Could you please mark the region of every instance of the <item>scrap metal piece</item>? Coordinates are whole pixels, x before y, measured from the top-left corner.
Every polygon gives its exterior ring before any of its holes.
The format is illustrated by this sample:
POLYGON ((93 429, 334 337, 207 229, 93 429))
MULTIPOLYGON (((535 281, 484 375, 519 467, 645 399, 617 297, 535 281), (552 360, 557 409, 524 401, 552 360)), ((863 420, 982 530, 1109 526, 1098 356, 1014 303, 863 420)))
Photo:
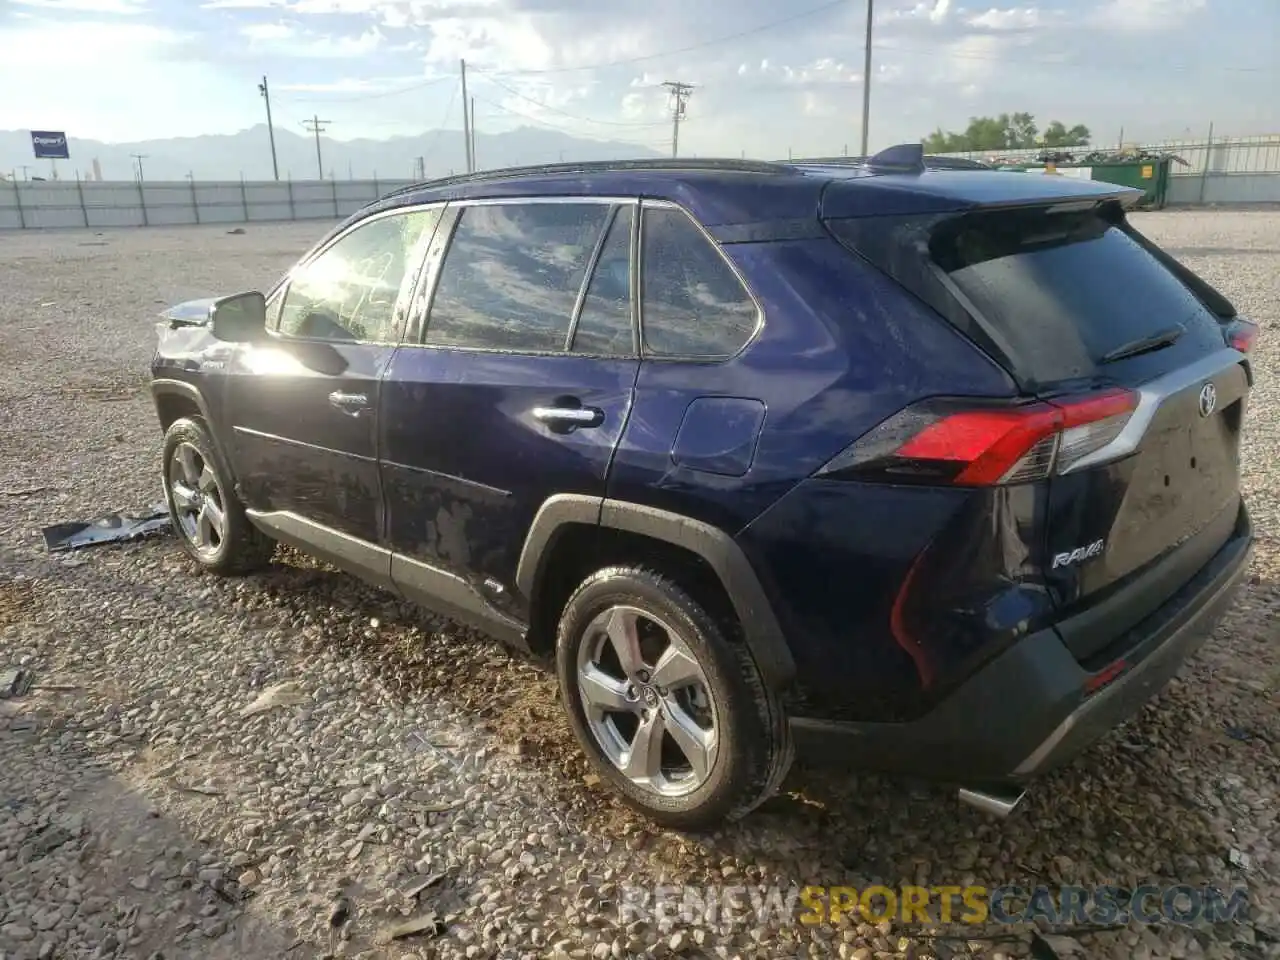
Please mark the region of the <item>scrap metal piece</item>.
POLYGON ((0 699, 23 696, 28 692, 35 676, 32 671, 20 668, 6 668, 0 671, 0 699))
POLYGON ((152 505, 142 514, 111 513, 88 522, 70 521, 45 527, 42 531, 49 552, 62 552, 106 543, 132 540, 170 530, 171 526, 167 505, 162 503, 152 505))

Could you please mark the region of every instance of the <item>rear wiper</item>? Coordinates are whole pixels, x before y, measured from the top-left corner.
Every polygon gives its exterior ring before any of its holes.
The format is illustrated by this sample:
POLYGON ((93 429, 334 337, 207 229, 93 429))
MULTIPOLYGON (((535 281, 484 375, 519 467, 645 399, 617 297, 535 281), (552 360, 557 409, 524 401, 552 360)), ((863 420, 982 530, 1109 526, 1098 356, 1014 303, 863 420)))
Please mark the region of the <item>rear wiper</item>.
POLYGON ((1130 341, 1115 348, 1103 355, 1099 362, 1105 364, 1128 358, 1140 354, 1161 349, 1170 345, 1177 341, 1185 331, 1185 327, 1179 323, 1170 327, 1147 336, 1130 341))

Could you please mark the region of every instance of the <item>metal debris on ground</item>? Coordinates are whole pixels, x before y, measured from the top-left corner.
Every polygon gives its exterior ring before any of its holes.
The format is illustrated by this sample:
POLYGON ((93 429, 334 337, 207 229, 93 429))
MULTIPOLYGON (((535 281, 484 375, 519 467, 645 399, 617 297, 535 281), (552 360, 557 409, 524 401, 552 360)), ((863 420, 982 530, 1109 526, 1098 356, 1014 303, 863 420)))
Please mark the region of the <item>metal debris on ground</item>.
POLYGON ((296 682, 287 681, 269 688, 240 710, 240 717, 247 718, 280 707, 295 706, 306 702, 307 697, 296 682))
POLYGON ((0 699, 22 696, 27 693, 32 684, 34 676, 32 671, 20 668, 5 668, 0 670, 0 699))
POLYGON ((415 899, 424 891, 434 886, 444 879, 445 873, 436 873, 421 880, 417 881, 404 890, 404 896, 409 899, 415 899))
POLYGON ((1235 848, 1231 848, 1228 853, 1227 858, 1228 864, 1241 870, 1247 871, 1251 868, 1252 860, 1249 855, 1235 848))
POLYGON ((394 924, 385 931, 384 935, 387 941, 401 939, 420 934, 425 934, 432 937, 441 935, 445 929, 445 924, 435 913, 432 912, 394 924))
POLYGON ((171 525, 166 504, 160 503, 151 506, 142 514, 111 513, 90 521, 69 521, 45 527, 42 531, 49 552, 60 552, 107 543, 132 540, 170 530, 171 525))

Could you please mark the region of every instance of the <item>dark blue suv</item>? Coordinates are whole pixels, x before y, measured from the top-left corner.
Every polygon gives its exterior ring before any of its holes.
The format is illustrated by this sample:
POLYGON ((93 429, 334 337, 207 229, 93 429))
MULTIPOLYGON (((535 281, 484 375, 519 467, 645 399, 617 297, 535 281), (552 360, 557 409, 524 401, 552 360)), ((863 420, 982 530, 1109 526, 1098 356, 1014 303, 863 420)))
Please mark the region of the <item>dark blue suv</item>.
POLYGON ((1211 632, 1245 567, 1253 534, 1239 488, 1239 452, 1256 330, 1220 294, 1138 233, 1125 216, 1139 192, 1062 176, 933 168, 916 145, 847 165, 680 161, 564 165, 491 172, 417 185, 379 200, 334 229, 272 290, 176 306, 163 320, 151 387, 165 436, 163 473, 174 522, 192 559, 217 574, 247 573, 265 564, 280 540, 380 586, 556 660, 564 706, 585 752, 619 794, 660 823, 691 829, 745 814, 776 789, 798 748, 818 758, 953 781, 968 802, 1005 814, 1031 777, 1065 760, 1139 707, 1211 632))

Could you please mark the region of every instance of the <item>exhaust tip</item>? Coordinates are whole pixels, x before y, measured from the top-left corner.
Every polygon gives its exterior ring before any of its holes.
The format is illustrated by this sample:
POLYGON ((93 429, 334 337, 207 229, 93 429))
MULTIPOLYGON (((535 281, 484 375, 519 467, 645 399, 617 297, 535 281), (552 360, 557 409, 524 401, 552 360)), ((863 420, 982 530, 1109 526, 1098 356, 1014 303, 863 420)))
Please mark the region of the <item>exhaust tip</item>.
POLYGON ((1002 819, 1007 818, 1026 796, 1025 791, 1004 791, 969 788, 960 788, 958 795, 961 802, 1002 819))

